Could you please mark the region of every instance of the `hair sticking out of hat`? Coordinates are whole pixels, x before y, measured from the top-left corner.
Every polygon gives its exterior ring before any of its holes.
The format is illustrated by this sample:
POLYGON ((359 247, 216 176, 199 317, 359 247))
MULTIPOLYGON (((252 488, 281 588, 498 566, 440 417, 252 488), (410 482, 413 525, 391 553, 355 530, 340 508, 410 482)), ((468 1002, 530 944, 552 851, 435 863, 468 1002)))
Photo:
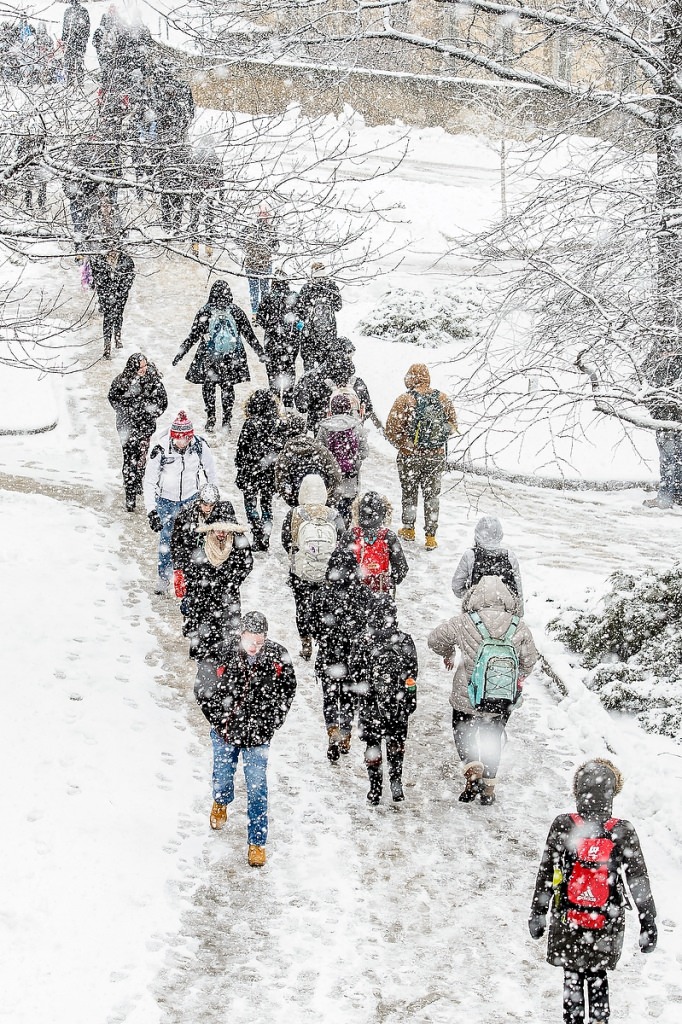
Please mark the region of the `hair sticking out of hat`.
POLYGON ((185 411, 181 410, 178 414, 170 429, 170 438, 175 439, 188 437, 191 438, 194 436, 194 428, 185 411))

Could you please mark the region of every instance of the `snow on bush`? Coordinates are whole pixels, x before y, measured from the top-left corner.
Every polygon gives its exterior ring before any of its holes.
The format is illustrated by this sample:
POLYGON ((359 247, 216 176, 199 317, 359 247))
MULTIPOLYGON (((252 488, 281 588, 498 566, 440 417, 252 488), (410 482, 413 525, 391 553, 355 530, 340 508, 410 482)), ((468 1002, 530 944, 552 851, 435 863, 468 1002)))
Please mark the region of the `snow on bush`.
POLYGON ((482 294, 475 284, 433 290, 431 294, 397 288, 388 291, 369 315, 359 322, 358 329, 360 334, 427 347, 436 347, 457 340, 476 337, 478 333, 477 324, 481 317, 482 294))
POLYGON ((583 664, 589 671, 586 682, 589 688, 597 692, 606 708, 633 713, 647 730, 680 740, 682 733, 682 566, 678 563, 664 573, 649 571, 639 577, 617 572, 611 578, 611 589, 604 599, 602 610, 596 614, 569 608, 550 623, 549 627, 568 647, 581 655, 583 664))

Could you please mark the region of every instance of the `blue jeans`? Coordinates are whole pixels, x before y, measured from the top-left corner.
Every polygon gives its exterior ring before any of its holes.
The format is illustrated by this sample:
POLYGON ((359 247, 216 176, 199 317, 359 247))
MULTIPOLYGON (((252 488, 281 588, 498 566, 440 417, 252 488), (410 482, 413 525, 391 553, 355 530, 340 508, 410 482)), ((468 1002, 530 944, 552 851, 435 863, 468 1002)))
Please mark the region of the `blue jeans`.
POLYGON ((162 529, 159 535, 158 560, 158 576, 170 582, 173 570, 171 555, 171 538, 175 519, 179 511, 197 496, 193 495, 182 501, 177 501, 156 497, 156 510, 162 523, 162 529))
POLYGON ((268 793, 267 786, 267 765, 269 744, 252 747, 240 747, 229 744, 211 728, 211 737, 214 755, 213 770, 213 800, 224 805, 230 804, 234 799, 234 777, 240 752, 241 752, 247 791, 248 841, 250 845, 262 846, 266 844, 268 827, 267 806, 268 793))
POLYGON ((253 315, 257 312, 261 301, 270 291, 270 277, 272 273, 272 265, 270 265, 265 272, 266 276, 251 276, 248 267, 246 270, 248 280, 251 308, 253 315))
POLYGON ((659 453, 660 469, 659 497, 682 504, 682 431, 662 430, 656 430, 656 439, 659 453))

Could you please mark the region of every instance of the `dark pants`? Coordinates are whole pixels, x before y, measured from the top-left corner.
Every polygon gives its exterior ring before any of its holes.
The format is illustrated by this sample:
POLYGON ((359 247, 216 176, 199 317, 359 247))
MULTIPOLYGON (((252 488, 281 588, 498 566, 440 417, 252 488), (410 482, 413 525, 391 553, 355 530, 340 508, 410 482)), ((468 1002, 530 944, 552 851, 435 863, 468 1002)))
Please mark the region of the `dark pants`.
POLYGON ((656 440, 659 452, 660 474, 659 497, 677 504, 682 504, 682 431, 662 430, 656 430, 656 440))
POLYGON ((495 779, 501 756, 502 736, 511 712, 495 716, 485 717, 458 711, 453 708, 452 721, 454 740, 460 760, 465 764, 479 761, 484 764, 483 779, 495 779))
POLYGON ((200 242, 199 229, 199 218, 203 216, 204 240, 206 245, 212 245, 214 236, 215 206, 216 201, 214 194, 209 193, 201 198, 191 197, 189 203, 189 218, 188 229, 192 242, 200 242))
POLYGON ((292 573, 289 578, 289 582, 294 594, 297 629, 301 637, 312 637, 312 608, 315 596, 322 584, 306 582, 292 573))
POLYGON ((368 767, 382 767, 382 739, 385 740, 389 777, 391 781, 401 779, 404 758, 405 744, 407 733, 407 726, 389 733, 380 730, 376 731, 363 727, 361 731, 363 741, 367 744, 364 757, 365 763, 368 767))
POLYGON ((317 675, 322 687, 323 699, 323 714, 326 728, 338 727, 343 736, 350 736, 355 712, 356 700, 350 688, 351 681, 348 676, 339 678, 324 671, 317 675))
POLYGON ((162 192, 160 201, 161 209, 161 218, 164 229, 169 233, 175 233, 179 231, 181 227, 184 204, 184 197, 172 194, 162 192))
POLYGON ((593 1024, 597 1022, 608 1022, 610 1014, 608 979, 606 970, 598 970, 582 972, 564 969, 563 1010, 563 1024, 585 1024, 586 1020, 593 1024), (588 1017, 586 1013, 585 989, 587 993, 588 1017))
POLYGON ((134 506, 136 495, 142 493, 142 481, 144 474, 146 459, 151 437, 129 439, 123 445, 123 463, 122 472, 126 501, 134 506))
POLYGON ((103 331, 104 353, 110 353, 111 349, 112 332, 116 342, 120 342, 122 327, 124 308, 125 304, 114 306, 105 306, 103 310, 103 331))
POLYGON ((272 502, 273 498, 272 489, 257 487, 243 489, 243 498, 245 511, 252 533, 255 547, 263 549, 268 547, 272 527, 272 502))
POLYGON ((66 47, 64 55, 63 62, 67 86, 82 86, 84 78, 84 51, 66 47))
POLYGON ((424 509, 424 528, 427 535, 435 535, 438 527, 439 509, 442 475, 445 465, 444 455, 416 452, 409 456, 397 455, 397 466, 402 495, 402 522, 405 527, 414 527, 417 516, 419 488, 422 490, 424 509))
MULTIPOLYGON (((207 381, 202 384, 202 393, 207 419, 215 425, 216 415, 216 388, 219 386, 213 381, 207 381)), ((230 425, 233 407, 235 399, 235 393, 233 384, 221 385, 222 426, 230 425)))
POLYGON ((24 194, 24 205, 27 210, 32 210, 33 206, 33 189, 35 188, 37 193, 36 198, 36 208, 41 211, 45 209, 46 203, 46 191, 47 193, 46 183, 40 183, 39 185, 27 187, 24 194))

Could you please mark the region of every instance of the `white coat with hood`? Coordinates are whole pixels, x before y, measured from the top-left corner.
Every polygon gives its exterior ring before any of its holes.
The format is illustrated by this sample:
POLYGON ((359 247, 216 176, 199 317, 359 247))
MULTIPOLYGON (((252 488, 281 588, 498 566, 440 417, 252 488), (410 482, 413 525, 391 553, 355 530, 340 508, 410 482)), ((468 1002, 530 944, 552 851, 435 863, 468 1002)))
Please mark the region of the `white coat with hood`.
POLYGON ((161 498, 176 502, 185 501, 195 496, 206 483, 217 484, 217 478, 215 462, 212 451, 205 440, 195 435, 187 448, 183 452, 176 449, 172 442, 169 429, 160 438, 157 444, 153 445, 145 470, 143 481, 143 495, 147 514, 156 508, 156 499, 161 498))
MULTIPOLYGON (((443 658, 452 658, 458 649, 460 656, 454 675, 450 703, 455 710, 472 715, 483 716, 487 713, 474 709, 468 697, 468 687, 482 638, 468 613, 476 611, 493 638, 501 638, 506 633, 513 615, 518 614, 518 601, 499 577, 485 576, 467 593, 462 603, 462 613, 441 624, 430 633, 427 641, 430 649, 443 658)), ((519 657, 519 674, 524 677, 531 671, 538 657, 532 634, 522 619, 511 641, 519 657)))
MULTIPOLYGON (((524 612, 524 601, 519 563, 514 551, 502 547, 503 528, 499 518, 491 515, 485 515, 480 518, 475 528, 474 536, 475 546, 491 551, 499 551, 506 550, 513 573, 517 589, 519 607, 518 614, 522 616, 524 612)), ((475 552, 473 547, 465 550, 455 571, 452 580, 452 589, 456 597, 463 598, 470 589, 475 560, 475 552)))

